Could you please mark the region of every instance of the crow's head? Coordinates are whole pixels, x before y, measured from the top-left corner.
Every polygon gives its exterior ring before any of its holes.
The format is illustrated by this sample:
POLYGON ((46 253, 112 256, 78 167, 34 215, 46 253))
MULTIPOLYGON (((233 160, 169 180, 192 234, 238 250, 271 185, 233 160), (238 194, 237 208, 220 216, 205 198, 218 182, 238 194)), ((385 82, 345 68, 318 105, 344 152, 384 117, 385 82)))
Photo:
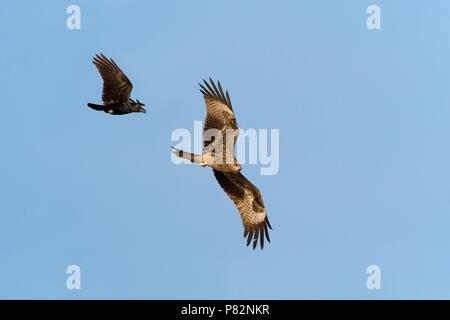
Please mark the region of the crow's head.
POLYGON ((136 102, 130 99, 132 102, 133 111, 135 112, 139 112, 146 113, 146 110, 142 107, 146 105, 142 103, 137 99, 136 98, 136 102))

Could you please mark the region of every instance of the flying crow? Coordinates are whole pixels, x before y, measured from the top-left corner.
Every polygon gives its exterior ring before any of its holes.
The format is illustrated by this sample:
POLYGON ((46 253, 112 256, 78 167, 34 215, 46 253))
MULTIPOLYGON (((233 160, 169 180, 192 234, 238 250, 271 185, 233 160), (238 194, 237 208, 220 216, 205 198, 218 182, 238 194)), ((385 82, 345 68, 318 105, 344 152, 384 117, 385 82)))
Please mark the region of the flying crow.
POLYGON ((88 106, 94 110, 101 111, 114 115, 121 115, 136 112, 141 112, 146 113, 146 110, 142 107, 146 105, 137 100, 135 101, 130 98, 130 94, 133 87, 131 82, 123 72, 112 59, 108 59, 102 54, 96 55, 93 59, 94 66, 95 65, 104 81, 102 96, 103 105, 88 103, 88 106))
POLYGON ((205 100, 207 112, 203 130, 203 153, 199 155, 189 153, 173 148, 173 153, 180 158, 187 159, 204 167, 211 167, 215 177, 219 184, 238 209, 244 226, 244 237, 247 237, 247 246, 253 241, 253 250, 258 245, 258 239, 262 250, 265 237, 270 242, 268 228, 272 229, 268 219, 265 207, 259 189, 255 186, 240 173, 242 167, 234 156, 234 147, 239 131, 228 92, 224 94, 219 81, 217 88, 211 78, 210 84, 204 81, 205 87, 200 84, 201 90, 205 100))

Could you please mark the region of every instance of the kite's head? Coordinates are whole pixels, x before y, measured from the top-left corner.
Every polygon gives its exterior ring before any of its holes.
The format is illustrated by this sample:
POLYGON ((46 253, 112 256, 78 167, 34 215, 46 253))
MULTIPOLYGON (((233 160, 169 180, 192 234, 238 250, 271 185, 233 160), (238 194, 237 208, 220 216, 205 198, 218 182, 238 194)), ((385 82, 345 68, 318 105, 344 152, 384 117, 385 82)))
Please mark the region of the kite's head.
POLYGON ((236 158, 234 161, 234 164, 232 166, 233 171, 237 173, 238 171, 239 173, 242 169, 242 166, 240 164, 237 160, 236 158))

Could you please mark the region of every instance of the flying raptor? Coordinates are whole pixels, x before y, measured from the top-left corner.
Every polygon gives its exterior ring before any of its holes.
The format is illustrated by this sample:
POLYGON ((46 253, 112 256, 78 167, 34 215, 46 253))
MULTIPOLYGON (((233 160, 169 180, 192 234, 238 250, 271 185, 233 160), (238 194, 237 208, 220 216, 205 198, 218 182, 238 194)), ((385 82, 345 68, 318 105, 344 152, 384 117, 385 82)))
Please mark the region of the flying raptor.
POLYGON ((133 87, 131 82, 120 68, 116 64, 113 59, 107 59, 103 54, 97 55, 97 53, 92 62, 97 68, 104 82, 102 96, 103 105, 88 103, 88 106, 94 110, 101 111, 114 115, 121 115, 136 112, 146 113, 146 110, 142 107, 146 105, 137 100, 135 101, 130 98, 130 94, 133 87))
POLYGON ((244 226, 244 237, 247 237, 247 246, 253 241, 253 250, 257 245, 259 239, 261 250, 264 246, 264 238, 270 243, 268 228, 272 229, 268 219, 260 190, 242 175, 241 171, 242 167, 234 156, 234 148, 239 132, 238 127, 228 92, 224 93, 219 81, 217 87, 210 77, 210 84, 204 80, 205 86, 199 84, 206 103, 207 112, 203 130, 203 151, 201 155, 197 155, 173 148, 173 153, 180 158, 187 159, 204 167, 211 167, 215 177, 219 184, 238 209, 244 226))

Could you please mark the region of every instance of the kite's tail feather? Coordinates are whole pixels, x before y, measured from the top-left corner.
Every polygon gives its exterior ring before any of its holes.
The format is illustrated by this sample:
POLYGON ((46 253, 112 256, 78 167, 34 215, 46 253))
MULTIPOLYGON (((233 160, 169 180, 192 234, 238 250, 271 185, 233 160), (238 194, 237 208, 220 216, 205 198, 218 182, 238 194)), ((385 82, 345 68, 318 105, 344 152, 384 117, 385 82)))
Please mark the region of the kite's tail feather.
POLYGON ((198 164, 202 163, 202 155, 193 154, 188 152, 183 151, 175 148, 172 148, 175 155, 181 158, 186 159, 192 162, 193 163, 198 163, 198 164))

